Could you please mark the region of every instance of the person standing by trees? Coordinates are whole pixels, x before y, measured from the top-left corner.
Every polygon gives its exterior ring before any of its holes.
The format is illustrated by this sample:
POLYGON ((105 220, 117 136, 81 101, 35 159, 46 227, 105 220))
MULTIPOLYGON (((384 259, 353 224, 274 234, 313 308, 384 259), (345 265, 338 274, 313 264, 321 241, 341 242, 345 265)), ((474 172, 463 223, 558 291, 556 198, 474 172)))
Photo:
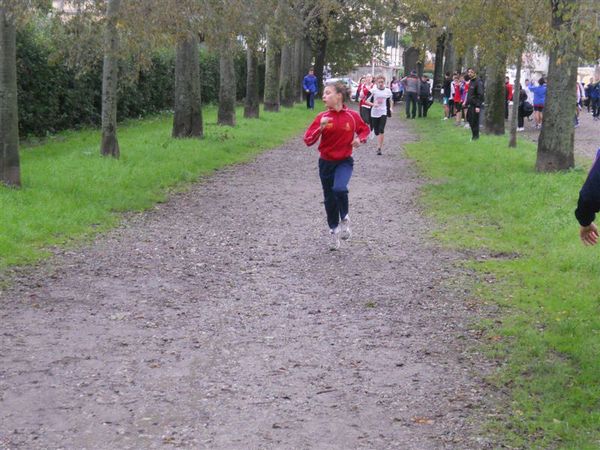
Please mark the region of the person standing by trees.
POLYGON ((541 128, 543 120, 543 112, 545 104, 545 101, 547 90, 545 79, 542 76, 538 81, 538 87, 531 84, 528 87, 533 96, 534 115, 535 127, 537 129, 541 128))
POLYGON ((453 99, 455 114, 455 123, 457 126, 461 124, 463 111, 463 92, 464 86, 460 79, 457 73, 454 77, 452 85, 453 93, 453 99))
POLYGON ((452 92, 452 77, 450 76, 450 72, 446 72, 444 81, 443 86, 443 100, 444 112, 445 112, 443 120, 447 120, 452 117, 453 113, 454 113, 452 105, 453 105, 452 92))
POLYGON ((385 77, 382 75, 378 75, 375 80, 375 87, 372 89, 370 97, 365 102, 371 106, 371 123, 374 133, 377 138, 377 155, 382 155, 382 150, 384 139, 384 132, 389 111, 390 116, 392 109, 391 99, 393 95, 390 89, 385 86, 385 77))
POLYGON ((423 117, 427 117, 427 113, 430 105, 431 93, 431 86, 427 77, 423 76, 421 79, 419 87, 418 113, 419 118, 423 117))
POLYGON ((513 99, 513 86, 510 82, 510 80, 508 76, 505 79, 505 119, 508 120, 509 116, 509 104, 513 99))
POLYGON ((590 92, 590 102, 592 106, 593 119, 596 121, 600 119, 600 80, 593 80, 596 82, 591 84, 589 92, 590 92))
POLYGON ((304 141, 308 147, 320 140, 318 149, 320 154, 319 163, 319 173, 324 195, 324 203, 331 237, 330 250, 337 250, 340 245, 340 238, 349 239, 351 235, 349 215, 348 186, 353 170, 352 150, 366 141, 371 129, 367 125, 355 111, 349 109, 345 104, 350 95, 346 86, 340 81, 325 87, 323 97, 327 110, 318 114, 305 133, 304 141))
POLYGON ((318 92, 317 79, 314 73, 314 69, 310 68, 307 75, 303 79, 303 88, 305 93, 307 105, 307 109, 314 109, 314 98, 317 92, 318 92))
POLYGON ((419 94, 420 82, 418 77, 416 71, 411 71, 409 76, 403 78, 401 81, 404 87, 404 91, 406 96, 405 104, 406 102, 406 118, 408 119, 412 118, 413 120, 416 116, 417 104, 417 99, 419 94))
POLYGON ((472 133, 472 140, 474 141, 479 139, 479 128, 481 107, 484 101, 484 88, 483 83, 473 68, 469 68, 467 72, 469 86, 466 101, 468 107, 467 116, 472 133))

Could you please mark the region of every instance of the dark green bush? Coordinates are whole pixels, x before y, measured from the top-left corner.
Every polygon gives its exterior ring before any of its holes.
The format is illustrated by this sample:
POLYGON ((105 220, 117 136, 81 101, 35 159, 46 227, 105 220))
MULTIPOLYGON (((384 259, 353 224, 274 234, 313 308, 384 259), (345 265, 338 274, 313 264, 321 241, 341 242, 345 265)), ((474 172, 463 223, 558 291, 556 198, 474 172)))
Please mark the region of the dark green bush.
MULTIPOLYGON (((53 49, 58 43, 51 40, 50 33, 43 33, 33 27, 29 27, 17 32, 17 66, 20 137, 43 136, 67 129, 89 125, 98 126, 101 120, 102 60, 95 61, 85 73, 77 73, 64 61, 55 61, 53 49)), ((121 73, 118 98, 118 120, 140 117, 173 108, 174 74, 174 52, 164 51, 152 56, 150 66, 139 70, 134 64, 124 64, 121 68, 121 73)), ((217 103, 219 87, 219 57, 203 49, 200 54, 202 98, 204 104, 217 103)), ((246 84, 246 61, 244 52, 240 47, 235 56, 238 101, 244 99, 246 84)), ((263 63, 260 76, 264 79, 264 67, 263 63)))

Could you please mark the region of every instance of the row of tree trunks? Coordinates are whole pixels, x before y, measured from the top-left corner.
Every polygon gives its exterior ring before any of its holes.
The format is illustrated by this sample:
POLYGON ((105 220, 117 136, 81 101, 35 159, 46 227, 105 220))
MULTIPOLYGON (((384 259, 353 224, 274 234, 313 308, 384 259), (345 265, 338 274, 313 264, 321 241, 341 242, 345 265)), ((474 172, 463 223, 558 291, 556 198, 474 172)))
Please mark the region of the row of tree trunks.
POLYGON ((16 30, 14 18, 10 17, 5 8, 0 8, 0 143, 2 147, 0 155, 0 183, 13 187, 21 186, 20 173, 19 150, 18 121, 17 84, 16 57, 16 30))
POLYGON ((117 24, 120 5, 120 0, 108 0, 106 16, 107 20, 104 37, 104 54, 103 71, 102 94, 102 111, 101 115, 102 125, 101 155, 106 156, 111 156, 117 159, 120 155, 120 151, 117 136, 117 98, 118 76, 118 57, 119 41, 117 28, 117 24))
POLYGON ((509 147, 514 149, 517 145, 517 122, 519 110, 520 100, 521 87, 520 82, 521 84, 522 59, 523 51, 521 50, 518 54, 516 65, 516 73, 514 83, 513 93, 513 97, 512 114, 510 122, 510 130, 509 147))
POLYGON ((278 112, 280 105, 280 73, 281 51, 275 39, 268 30, 267 35, 267 44, 265 62, 265 75, 264 98, 264 111, 278 112))
POLYGON ((220 61, 220 77, 219 98, 218 117, 217 122, 219 125, 234 126, 236 122, 236 114, 235 110, 236 102, 236 81, 233 51, 233 46, 234 42, 231 40, 226 40, 221 48, 220 61))
POLYGON ((176 51, 174 116, 172 132, 172 136, 176 138, 199 137, 203 137, 203 124, 201 107, 200 70, 198 45, 200 41, 196 35, 192 34, 178 43, 176 51))
POLYGON ((433 84, 433 88, 432 92, 435 99, 441 99, 441 90, 443 86, 444 75, 443 71, 444 67, 443 60, 445 51, 445 47, 446 33, 442 33, 437 39, 436 44, 436 48, 434 69, 433 84))
POLYGON ((573 124, 576 105, 576 92, 578 57, 577 53, 572 50, 578 47, 570 28, 575 26, 571 12, 571 8, 575 8, 577 0, 551 0, 552 10, 552 28, 556 35, 561 35, 561 39, 551 50, 549 56, 548 87, 544 109, 544 117, 542 130, 538 142, 536 170, 546 172, 568 169, 574 167, 574 128, 573 124))
POLYGON ((505 78, 506 56, 497 55, 493 64, 488 65, 486 81, 485 98, 485 108, 484 113, 485 127, 484 129, 486 134, 503 135, 505 132, 505 105, 506 95, 505 78))
POLYGON ((293 83, 293 48, 291 44, 283 44, 281 53, 280 76, 280 95, 281 105, 288 108, 293 106, 295 102, 295 87, 293 83))
POLYGON ((259 118, 259 91, 258 68, 258 56, 255 44, 249 44, 247 50, 247 70, 246 91, 246 95, 244 109, 244 118, 259 118))
POLYGON ((446 37, 445 46, 445 50, 444 67, 443 69, 444 73, 449 73, 453 74, 457 70, 456 63, 456 55, 454 46, 453 41, 453 36, 451 32, 447 32, 446 37))

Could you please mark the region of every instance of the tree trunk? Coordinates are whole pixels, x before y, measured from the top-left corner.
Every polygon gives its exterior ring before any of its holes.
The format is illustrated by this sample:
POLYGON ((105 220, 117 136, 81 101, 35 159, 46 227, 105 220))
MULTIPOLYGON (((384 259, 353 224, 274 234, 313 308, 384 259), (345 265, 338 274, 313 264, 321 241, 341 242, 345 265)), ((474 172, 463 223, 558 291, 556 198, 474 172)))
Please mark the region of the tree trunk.
POLYGON ((318 92, 315 97, 319 98, 323 92, 324 71, 325 61, 327 49, 328 39, 328 32, 326 24, 320 19, 318 22, 320 27, 322 27, 322 31, 319 33, 319 37, 317 42, 316 51, 314 70, 314 74, 317 79, 317 84, 318 92))
POLYGON ((513 99, 512 114, 510 122, 510 132, 509 147, 514 149, 517 145, 517 122, 520 100, 521 86, 520 88, 522 65, 523 53, 524 52, 520 51, 517 58, 516 67, 516 74, 513 89, 513 99))
POLYGON ((445 49, 444 70, 443 68, 444 73, 449 72, 451 75, 457 70, 456 65, 455 57, 456 57, 455 53, 455 49, 453 43, 453 34, 449 31, 446 36, 445 49))
POLYGON ((468 47, 470 48, 467 48, 463 57, 463 59, 465 71, 469 68, 475 68, 475 61, 474 48, 472 47, 468 47))
POLYGON ((117 136, 117 96, 118 74, 118 64, 117 57, 119 44, 117 27, 117 23, 120 5, 120 0, 108 0, 107 7, 107 20, 104 38, 104 54, 103 71, 102 94, 102 133, 101 154, 104 156, 111 156, 115 158, 119 158, 120 152, 117 136))
POLYGON ((279 79, 280 73, 281 51, 271 32, 267 31, 267 45, 265 63, 265 75, 264 98, 264 111, 278 112, 280 105, 280 91, 279 87, 280 81, 279 79))
POLYGON ((446 37, 445 32, 437 38, 436 52, 435 55, 434 73, 433 80, 433 87, 432 91, 435 99, 440 99, 441 95, 440 93, 442 88, 444 77, 443 68, 444 66, 443 61, 445 46, 445 41, 446 37))
POLYGON ((505 78, 505 73, 506 57, 503 56, 496 59, 494 63, 488 67, 486 82, 485 97, 485 108, 484 112, 485 124, 484 132, 487 134, 502 135, 505 133, 505 101, 506 97, 505 78))
POLYGON ((198 37, 194 35, 190 35, 178 43, 176 52, 175 75, 175 90, 174 113, 172 136, 176 138, 199 137, 203 137, 203 123, 201 107, 200 70, 199 58, 198 37))
POLYGON ((543 125, 538 142, 536 170, 543 172, 549 172, 568 169, 574 167, 574 120, 576 104, 576 89, 578 60, 577 53, 577 43, 569 30, 574 26, 571 9, 577 7, 577 0, 552 0, 552 32, 563 36, 558 45, 553 46, 549 54, 548 87, 544 109, 543 125))
POLYGON ((227 40, 221 48, 220 57, 220 77, 219 98, 218 117, 217 122, 219 125, 234 126, 236 122, 236 114, 235 110, 236 102, 236 81, 234 61, 233 42, 227 40))
POLYGON ((302 85, 304 76, 306 75, 311 67, 314 67, 313 62, 313 54, 310 39, 305 37, 303 47, 303 64, 301 70, 299 74, 299 78, 300 86, 299 85, 300 93, 300 102, 304 101, 304 90, 302 85))
POLYGON ((297 38, 294 42, 292 62, 292 90, 294 102, 302 102, 302 86, 301 86, 303 78, 302 65, 303 67, 303 52, 304 46, 303 42, 301 38, 297 38))
POLYGON ((244 112, 244 118, 259 118, 259 101, 258 68, 258 56, 254 45, 248 45, 247 52, 247 73, 246 94, 244 112))
POLYGON ((293 107, 294 103, 293 69, 292 59, 293 53, 293 49, 291 45, 287 44, 283 46, 281 56, 281 64, 280 85, 281 105, 285 107, 293 107))
POLYGON ((21 186, 20 173, 18 119, 17 86, 16 55, 16 28, 12 17, 8 17, 6 8, 0 8, 0 143, 2 150, 0 154, 0 183, 13 187, 21 186))

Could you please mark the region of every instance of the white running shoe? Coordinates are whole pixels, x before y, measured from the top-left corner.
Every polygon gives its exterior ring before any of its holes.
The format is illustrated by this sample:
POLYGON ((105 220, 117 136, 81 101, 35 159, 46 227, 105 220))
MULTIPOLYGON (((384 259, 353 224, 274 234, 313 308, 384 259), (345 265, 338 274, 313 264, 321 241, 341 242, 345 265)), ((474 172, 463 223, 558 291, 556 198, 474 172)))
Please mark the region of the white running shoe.
POLYGON ((330 244, 329 248, 333 251, 339 249, 340 245, 341 245, 340 238, 340 228, 339 226, 334 229, 330 229, 330 244))
POLYGON ((521 132, 525 130, 522 126, 521 128, 517 128, 517 131, 521 132))
POLYGON ((349 240, 352 236, 349 217, 347 214, 346 216, 340 223, 340 236, 342 240, 349 240))

